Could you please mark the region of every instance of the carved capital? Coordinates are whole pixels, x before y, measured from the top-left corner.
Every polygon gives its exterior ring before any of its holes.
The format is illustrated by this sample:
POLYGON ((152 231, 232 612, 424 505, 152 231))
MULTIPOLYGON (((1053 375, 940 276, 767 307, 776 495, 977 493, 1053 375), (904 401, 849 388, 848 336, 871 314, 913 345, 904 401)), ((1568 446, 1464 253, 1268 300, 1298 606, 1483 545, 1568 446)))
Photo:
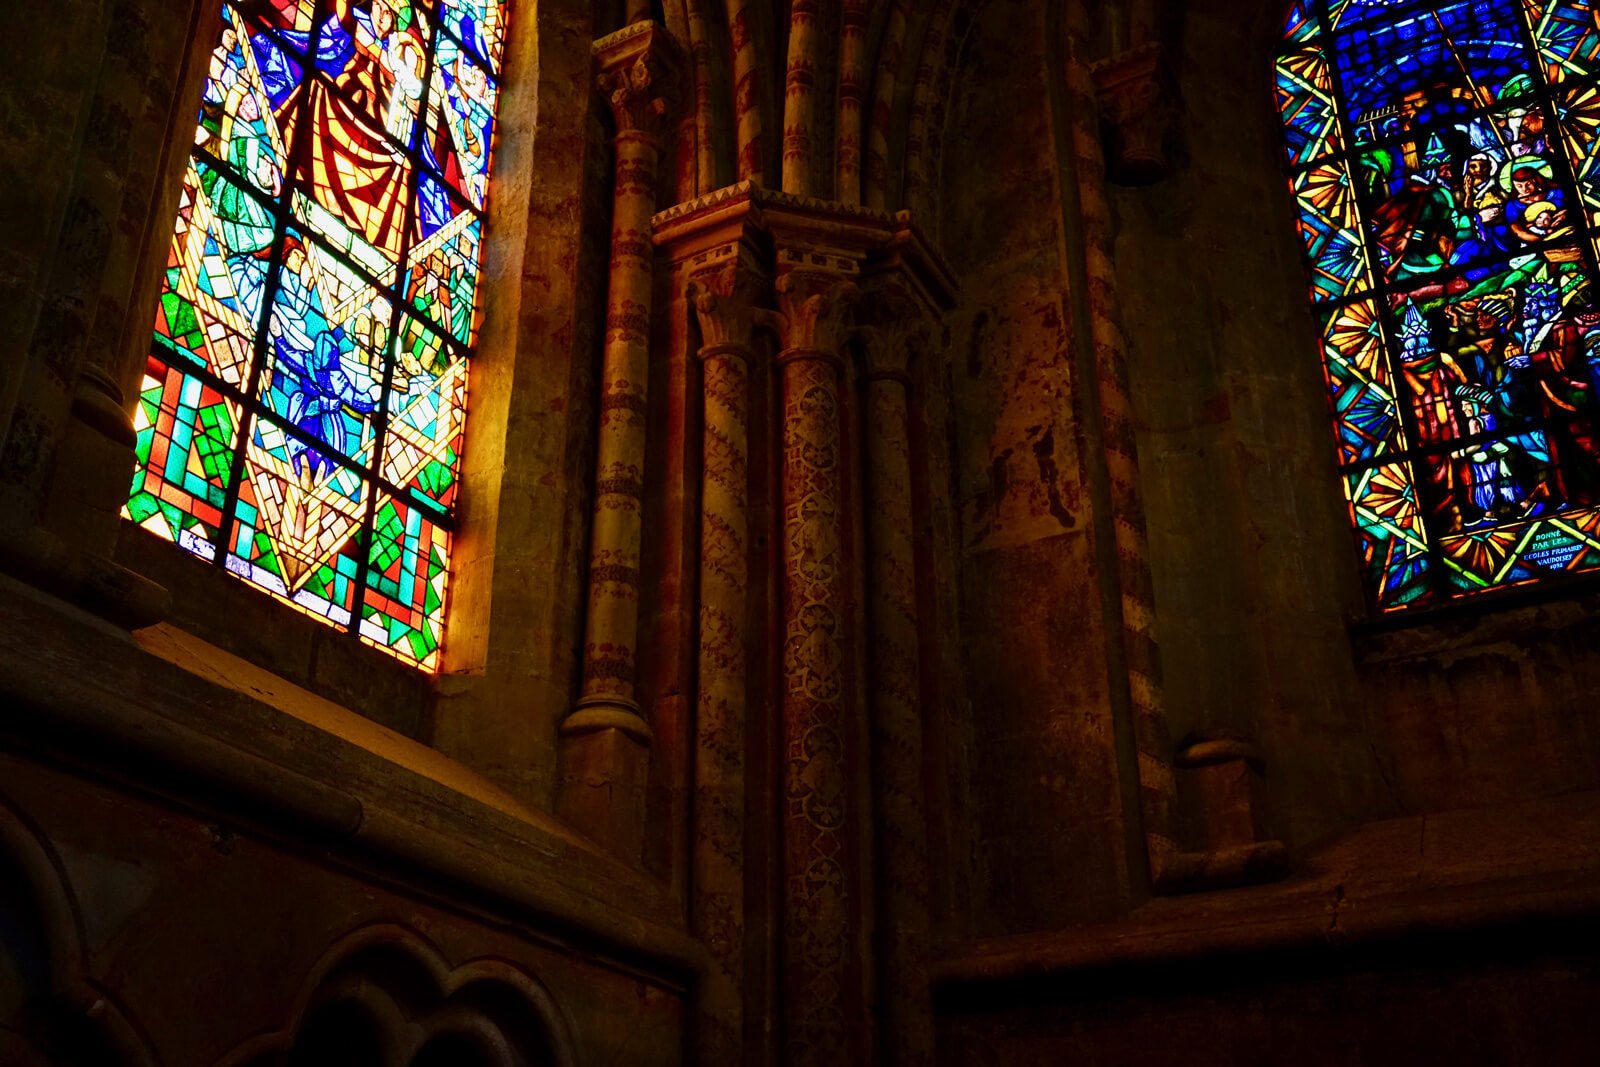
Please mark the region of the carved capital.
POLYGON ((596 84, 610 106, 619 136, 632 133, 655 137, 670 117, 678 100, 682 68, 678 46, 664 28, 654 23, 635 24, 595 43, 594 50, 601 69, 596 84))
POLYGON ((909 382, 909 368, 916 355, 926 350, 933 338, 934 320, 926 302, 917 297, 900 275, 870 280, 856 311, 862 361, 862 377, 867 380, 888 379, 909 382))
POLYGON ((714 349, 726 349, 731 346, 748 351, 756 327, 777 318, 776 313, 759 306, 768 288, 768 277, 760 270, 757 252, 743 241, 711 250, 704 258, 705 265, 698 268, 688 282, 687 293, 701 328, 702 353, 714 349))
POLYGON ((826 353, 836 358, 847 335, 849 314, 861 295, 854 279, 831 272, 794 270, 780 277, 775 287, 779 296, 780 311, 783 317, 785 351, 808 351, 826 353))
POLYGON ((1107 175, 1114 183, 1132 186, 1150 184, 1167 177, 1171 170, 1171 144, 1179 116, 1176 87, 1160 43, 1151 43, 1096 63, 1092 70, 1098 97, 1102 125, 1107 141, 1107 175))

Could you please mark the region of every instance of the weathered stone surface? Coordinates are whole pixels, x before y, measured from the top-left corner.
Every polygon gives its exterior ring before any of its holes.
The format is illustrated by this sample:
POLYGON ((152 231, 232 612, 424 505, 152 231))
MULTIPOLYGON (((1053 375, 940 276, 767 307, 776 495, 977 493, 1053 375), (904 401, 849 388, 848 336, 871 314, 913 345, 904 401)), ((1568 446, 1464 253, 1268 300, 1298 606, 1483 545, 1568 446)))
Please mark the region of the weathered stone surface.
POLYGON ((477 1063, 462 1045, 421 1046, 452 1017, 530 1062, 785 1065, 1277 1062, 1587 1063, 1596 975, 1600 640, 1593 589, 1433 616, 1372 620, 1362 600, 1282 164, 1270 69, 1286 4, 1274 1, 851 0, 845 3, 513 1, 480 299, 443 671, 421 675, 114 518, 127 485, 129 420, 193 123, 216 0, 12 0, 0 91, 0 546, 0 844, 0 1062, 244 1064, 362 1032, 356 1018, 301 1008, 363 996, 399 1063, 477 1063), (1207 743, 1261 756, 1207 762, 1207 743))

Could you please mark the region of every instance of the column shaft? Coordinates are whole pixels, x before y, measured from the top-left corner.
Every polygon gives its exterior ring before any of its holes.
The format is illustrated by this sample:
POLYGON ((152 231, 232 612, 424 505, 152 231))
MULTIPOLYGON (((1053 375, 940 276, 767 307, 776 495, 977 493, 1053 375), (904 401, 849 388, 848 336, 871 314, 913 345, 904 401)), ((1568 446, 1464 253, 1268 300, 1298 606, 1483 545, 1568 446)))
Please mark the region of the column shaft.
MULTIPOLYGON (((635 694, 635 644, 637 635, 642 483, 645 452, 653 252, 650 240, 658 150, 654 138, 637 131, 623 131, 616 139, 617 161, 605 347, 603 361, 595 496, 581 709, 610 709, 639 717, 635 694)), ((616 719, 625 728, 632 728, 624 718, 616 719)))
POLYGON ((602 362, 594 511, 591 537, 581 696, 562 726, 560 814, 586 834, 625 859, 638 863, 643 843, 650 731, 636 697, 641 553, 654 252, 652 240, 659 144, 655 133, 664 126, 669 103, 661 94, 675 85, 675 71, 661 67, 674 48, 655 27, 641 33, 631 28, 595 44, 605 72, 599 80, 616 120, 613 220, 605 341, 602 362))
POLYGON ((791 348, 782 353, 784 682, 782 705, 785 776, 784 848, 786 889, 784 978, 789 1062, 797 1067, 833 1067, 851 1061, 851 1042, 847 1033, 852 1007, 846 972, 853 964, 852 933, 860 902, 853 898, 850 849, 846 829, 851 797, 845 762, 846 733, 840 585, 842 553, 838 361, 832 352, 791 348))
POLYGON ((871 377, 863 384, 868 575, 867 597, 870 628, 872 761, 880 919, 883 1061, 891 1067, 927 1067, 933 1063, 933 1032, 929 978, 929 924, 926 810, 924 793, 922 725, 918 689, 920 676, 907 385, 897 374, 871 377))
POLYGON ((785 94, 781 180, 783 191, 804 195, 814 195, 813 168, 813 134, 816 106, 815 81, 819 36, 818 31, 819 5, 817 0, 795 0, 791 3, 785 94))
POLYGON ((691 907, 694 930, 708 948, 711 960, 699 986, 695 1062, 709 1066, 740 1062, 743 1036, 744 854, 746 657, 745 650, 748 589, 748 347, 737 342, 702 347, 704 409, 697 721, 696 725, 694 879, 691 907))

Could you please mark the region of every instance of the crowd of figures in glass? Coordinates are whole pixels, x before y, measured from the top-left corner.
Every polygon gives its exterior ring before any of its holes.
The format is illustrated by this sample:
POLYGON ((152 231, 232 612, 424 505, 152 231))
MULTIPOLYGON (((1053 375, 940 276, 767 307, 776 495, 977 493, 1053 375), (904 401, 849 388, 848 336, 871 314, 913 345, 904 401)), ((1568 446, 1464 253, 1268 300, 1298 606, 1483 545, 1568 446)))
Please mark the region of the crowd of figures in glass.
POLYGON ((505 14, 500 0, 243 0, 224 4, 183 187, 137 418, 139 466, 125 515, 304 611, 423 668, 437 667, 448 573, 451 516, 465 412, 466 355, 475 339, 480 250, 505 14))
POLYGON ((1384 610, 1421 605, 1600 566, 1600 309, 1593 227, 1600 219, 1600 12, 1586 3, 1502 0, 1304 0, 1291 13, 1276 81, 1324 356, 1345 479, 1374 601, 1384 610))

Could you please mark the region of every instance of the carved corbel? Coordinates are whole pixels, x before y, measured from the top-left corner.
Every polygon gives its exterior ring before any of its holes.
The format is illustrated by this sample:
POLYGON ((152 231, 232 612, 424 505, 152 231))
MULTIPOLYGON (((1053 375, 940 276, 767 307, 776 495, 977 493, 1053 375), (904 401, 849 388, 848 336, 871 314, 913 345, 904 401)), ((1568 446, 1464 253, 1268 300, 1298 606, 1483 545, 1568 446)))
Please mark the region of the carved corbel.
POLYGON ((1096 63, 1092 69, 1107 148, 1107 176, 1117 184, 1139 187, 1167 178, 1172 168, 1172 143, 1179 115, 1176 84, 1165 58, 1165 50, 1160 43, 1149 43, 1096 63))

